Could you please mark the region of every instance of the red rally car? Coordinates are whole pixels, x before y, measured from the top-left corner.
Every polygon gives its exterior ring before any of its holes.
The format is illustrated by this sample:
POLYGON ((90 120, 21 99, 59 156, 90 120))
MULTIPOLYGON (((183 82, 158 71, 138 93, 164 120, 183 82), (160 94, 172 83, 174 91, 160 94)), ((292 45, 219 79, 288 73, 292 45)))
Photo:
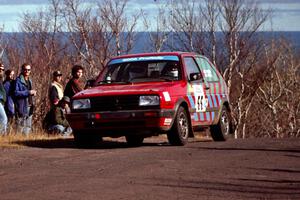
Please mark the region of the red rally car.
POLYGON ((127 55, 112 58, 94 82, 93 86, 75 95, 72 100, 71 107, 71 113, 66 116, 73 130, 74 138, 77 145, 84 145, 92 143, 103 137, 118 137, 125 136, 128 144, 133 145, 141 145, 145 137, 161 134, 167 134, 168 140, 171 145, 183 145, 187 143, 188 137, 192 137, 195 130, 209 127, 213 141, 225 141, 233 132, 232 120, 227 87, 221 75, 214 66, 206 57, 194 53, 178 52, 165 52, 163 53, 151 53, 127 55))

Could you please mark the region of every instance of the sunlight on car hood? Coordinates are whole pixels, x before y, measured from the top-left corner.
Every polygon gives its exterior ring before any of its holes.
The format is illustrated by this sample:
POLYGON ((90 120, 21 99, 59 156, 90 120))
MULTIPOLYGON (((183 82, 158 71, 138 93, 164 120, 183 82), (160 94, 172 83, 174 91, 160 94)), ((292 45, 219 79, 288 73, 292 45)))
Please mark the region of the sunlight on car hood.
POLYGON ((94 96, 118 95, 119 94, 121 95, 125 93, 128 94, 133 94, 150 93, 148 94, 162 92, 168 90, 168 88, 173 87, 180 84, 179 82, 157 82, 155 83, 145 83, 115 84, 109 84, 98 86, 88 89, 85 90, 75 95, 74 98, 80 98, 94 96))

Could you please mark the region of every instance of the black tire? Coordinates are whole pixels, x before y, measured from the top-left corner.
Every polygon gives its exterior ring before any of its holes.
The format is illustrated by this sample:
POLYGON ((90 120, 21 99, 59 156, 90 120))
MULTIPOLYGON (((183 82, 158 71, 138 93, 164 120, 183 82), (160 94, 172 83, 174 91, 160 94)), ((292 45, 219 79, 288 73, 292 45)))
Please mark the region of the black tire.
POLYGON ((190 124, 186 110, 182 107, 180 106, 178 110, 172 127, 170 131, 167 132, 167 134, 168 140, 171 145, 177 146, 181 146, 185 145, 188 141, 189 134, 190 130, 190 124))
POLYGON ((96 134, 92 134, 79 131, 73 131, 74 138, 75 144, 77 147, 82 148, 87 148, 94 147, 103 139, 96 134))
POLYGON ((225 106, 223 106, 220 117, 219 122, 215 125, 210 126, 210 130, 212 139, 215 141, 225 141, 230 138, 232 138, 233 134, 231 134, 231 124, 229 116, 229 113, 225 106))
POLYGON ((127 144, 130 146, 134 147, 141 146, 144 140, 144 137, 143 136, 135 135, 129 135, 125 136, 127 144))

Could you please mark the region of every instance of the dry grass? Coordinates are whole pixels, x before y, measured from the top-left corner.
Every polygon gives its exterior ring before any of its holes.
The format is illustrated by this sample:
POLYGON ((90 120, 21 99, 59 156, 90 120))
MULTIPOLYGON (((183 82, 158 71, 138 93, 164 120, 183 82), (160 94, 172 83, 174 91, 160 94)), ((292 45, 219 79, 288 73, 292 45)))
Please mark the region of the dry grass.
POLYGON ((6 147, 13 148, 21 148, 25 146, 24 144, 28 142, 39 141, 47 141, 61 139, 63 138, 60 136, 49 135, 44 133, 33 133, 28 136, 27 136, 20 134, 9 134, 11 135, 0 136, 0 148, 8 148, 6 147))
MULTIPOLYGON (((58 135, 49 135, 42 131, 38 131, 26 136, 21 134, 11 133, 4 136, 0 136, 0 148, 22 148, 30 146, 31 147, 57 148, 69 148, 74 146, 73 136, 65 137, 58 135)), ((148 138, 146 138, 144 142, 149 143, 168 143, 167 135, 158 135, 160 136, 155 136, 148 138)), ((205 131, 194 135, 196 136, 190 140, 192 141, 211 141, 210 135, 205 131)), ((107 142, 113 142, 126 143, 125 137, 115 138, 106 137, 102 138, 107 142)))

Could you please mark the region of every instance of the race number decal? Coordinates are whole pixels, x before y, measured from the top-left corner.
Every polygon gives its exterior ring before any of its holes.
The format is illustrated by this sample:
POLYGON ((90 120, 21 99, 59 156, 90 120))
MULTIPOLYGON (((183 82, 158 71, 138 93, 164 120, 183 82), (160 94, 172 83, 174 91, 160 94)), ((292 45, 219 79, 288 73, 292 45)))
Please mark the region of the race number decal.
POLYGON ((195 100, 195 104, 196 112, 205 112, 208 105, 208 99, 206 98, 205 97, 203 89, 203 86, 201 85, 193 85, 194 94, 195 100))

